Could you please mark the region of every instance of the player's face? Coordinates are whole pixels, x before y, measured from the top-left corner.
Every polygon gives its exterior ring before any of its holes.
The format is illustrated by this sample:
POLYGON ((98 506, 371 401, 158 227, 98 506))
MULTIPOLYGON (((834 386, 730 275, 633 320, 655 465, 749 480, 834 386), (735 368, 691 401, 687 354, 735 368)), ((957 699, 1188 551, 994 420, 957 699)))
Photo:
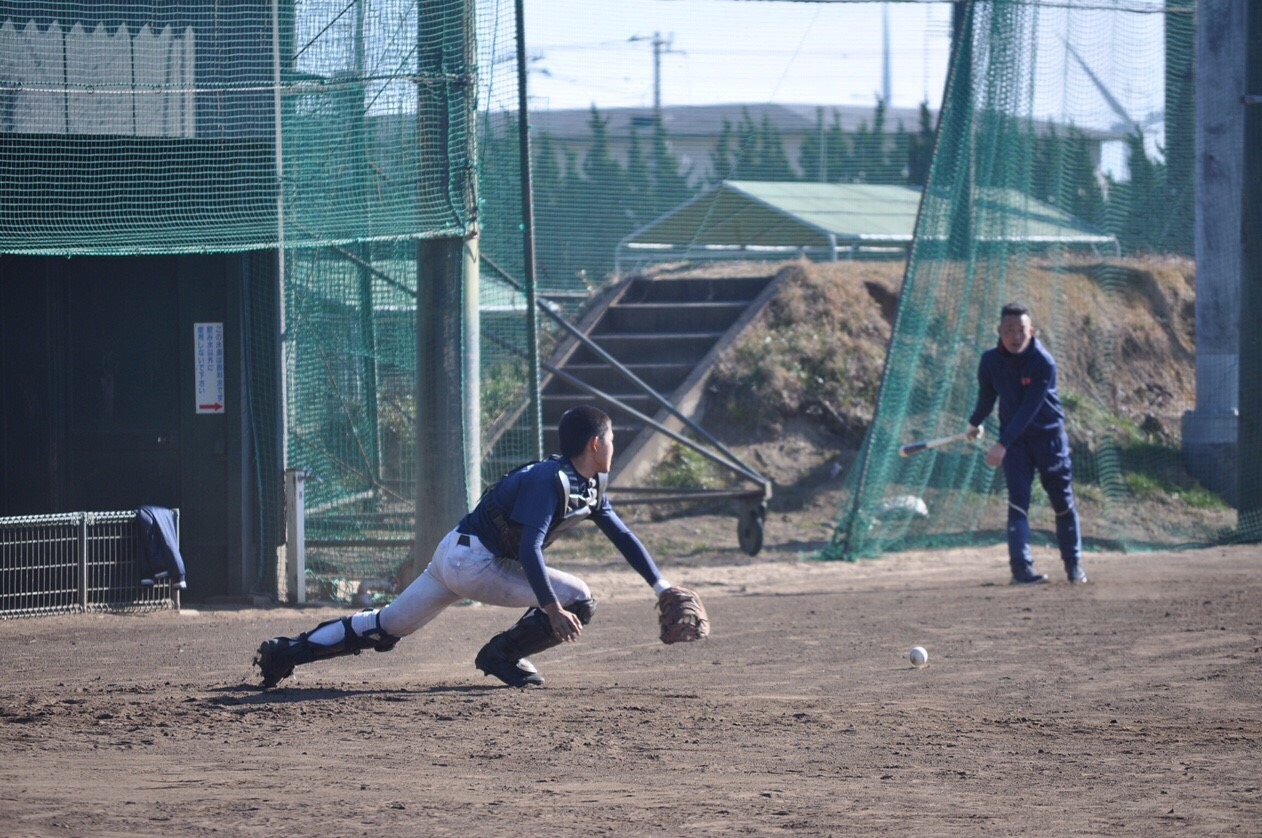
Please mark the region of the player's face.
POLYGON ((1034 335, 1034 331, 1029 315, 1024 314, 1019 316, 1011 315, 1002 318, 999 328, 999 332, 1002 344, 1010 353, 1017 354, 1024 351, 1029 345, 1034 335))
POLYGON ((611 426, 600 436, 596 438, 596 446, 594 450, 597 470, 602 473, 610 471, 614 452, 614 434, 611 426))

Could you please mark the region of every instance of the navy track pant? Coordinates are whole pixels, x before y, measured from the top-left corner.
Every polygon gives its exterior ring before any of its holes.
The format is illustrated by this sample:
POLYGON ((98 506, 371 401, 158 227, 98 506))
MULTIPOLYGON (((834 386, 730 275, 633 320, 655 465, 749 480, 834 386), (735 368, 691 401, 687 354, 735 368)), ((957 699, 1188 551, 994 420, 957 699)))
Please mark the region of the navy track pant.
POLYGON ((1008 448, 1002 464, 1006 480, 1009 500, 1007 531, 1010 563, 1014 575, 1023 576, 1033 572, 1030 545, 1029 511, 1033 478, 1036 471, 1055 514, 1057 540, 1062 560, 1067 566, 1075 565, 1080 561, 1081 545, 1078 517, 1072 490, 1072 467, 1068 437, 1061 433, 1025 434, 1008 448))

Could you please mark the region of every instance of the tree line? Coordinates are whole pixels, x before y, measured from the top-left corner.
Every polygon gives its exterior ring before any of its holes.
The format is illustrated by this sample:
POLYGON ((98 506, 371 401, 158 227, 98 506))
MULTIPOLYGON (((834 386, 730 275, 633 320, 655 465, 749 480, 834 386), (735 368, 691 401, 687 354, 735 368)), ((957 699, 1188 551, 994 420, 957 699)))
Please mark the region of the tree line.
MULTIPOLYGON (((890 131, 885 104, 878 99, 871 120, 846 131, 836 110, 828 120, 820 108, 815 131, 802 140, 795 167, 786 151, 781 130, 766 117, 756 122, 746 109, 738 122, 724 121, 704 172, 684 171, 671 151, 670 137, 658 116, 646 130, 631 128, 624 163, 612 150, 607 120, 594 105, 588 119, 590 138, 583 156, 560 150, 547 132, 531 136, 536 271, 543 290, 576 290, 582 281, 598 284, 612 268, 614 249, 626 235, 725 180, 745 180, 925 185, 933 162, 936 127, 927 104, 920 105, 918 125, 910 131, 900 122, 890 131)), ((1091 140, 1079 128, 1050 126, 1039 133, 1014 121, 987 135, 1003 138, 994 147, 973 149, 976 183, 1012 186, 1117 236, 1125 253, 1178 251, 1191 239, 1188 220, 1170 216, 1165 163, 1149 156, 1139 128, 1127 139, 1130 179, 1123 181, 1100 175, 1091 140)), ((484 251, 520 276, 522 216, 519 153, 514 121, 483 130, 479 148, 484 251)))

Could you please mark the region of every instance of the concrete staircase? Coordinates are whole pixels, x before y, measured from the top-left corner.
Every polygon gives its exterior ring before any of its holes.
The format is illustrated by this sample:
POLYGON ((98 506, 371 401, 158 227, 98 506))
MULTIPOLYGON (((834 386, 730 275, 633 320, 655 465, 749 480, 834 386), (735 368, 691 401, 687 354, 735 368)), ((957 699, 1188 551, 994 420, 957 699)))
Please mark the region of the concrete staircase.
MULTIPOLYGON (((787 269, 773 276, 630 278, 617 286, 585 316, 577 328, 603 350, 664 397, 684 415, 695 420, 704 387, 714 361, 770 299, 787 269)), ((545 375, 542 396, 545 451, 557 451, 555 426, 564 410, 579 404, 595 404, 613 417, 617 447, 612 478, 622 486, 641 483, 672 441, 641 420, 559 376, 545 375)), ((684 425, 593 350, 572 337, 562 342, 549 364, 677 432, 684 425)))

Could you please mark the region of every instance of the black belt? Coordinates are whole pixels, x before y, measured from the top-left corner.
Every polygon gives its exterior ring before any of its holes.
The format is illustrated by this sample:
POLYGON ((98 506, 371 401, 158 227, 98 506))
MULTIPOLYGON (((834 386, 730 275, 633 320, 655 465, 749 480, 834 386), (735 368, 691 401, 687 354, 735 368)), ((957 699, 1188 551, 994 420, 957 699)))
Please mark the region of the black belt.
POLYGON ((470 536, 462 533, 458 535, 457 543, 461 546, 469 547, 471 544, 470 536))

